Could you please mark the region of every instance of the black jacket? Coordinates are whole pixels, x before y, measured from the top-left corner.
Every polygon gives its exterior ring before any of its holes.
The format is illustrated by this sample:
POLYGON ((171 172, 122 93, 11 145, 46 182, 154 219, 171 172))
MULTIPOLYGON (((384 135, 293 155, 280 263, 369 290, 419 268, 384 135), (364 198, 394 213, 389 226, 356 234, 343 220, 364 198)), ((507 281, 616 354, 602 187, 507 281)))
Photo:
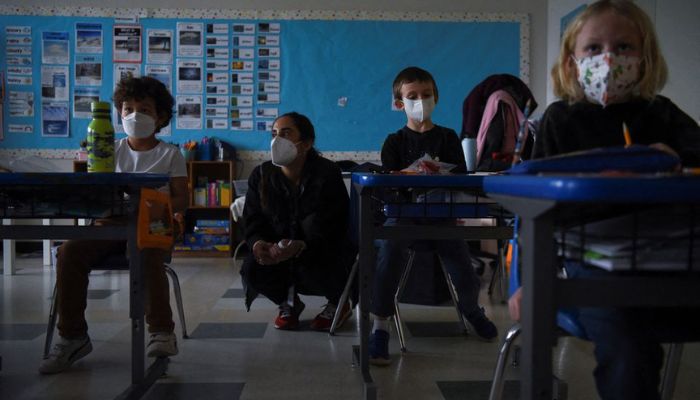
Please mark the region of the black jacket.
POLYGON ((431 130, 421 133, 412 130, 406 126, 386 138, 381 151, 382 166, 388 170, 402 170, 427 153, 434 159, 439 157, 439 161, 457 165, 451 172, 462 173, 466 171, 465 161, 460 141, 455 131, 451 129, 435 125, 431 130))
POLYGON ((310 152, 303 169, 300 187, 296 188, 287 180, 280 168, 268 161, 255 168, 249 177, 245 205, 243 213, 245 238, 250 249, 258 239, 273 243, 285 238, 303 240, 307 246, 300 258, 302 262, 318 263, 336 259, 340 254, 348 239, 349 199, 340 170, 333 162, 310 152))
POLYGON ((656 96, 652 101, 639 100, 610 105, 606 107, 585 102, 570 104, 560 101, 551 104, 544 113, 536 139, 533 158, 547 157, 570 152, 600 147, 621 146, 625 144, 623 133, 623 121, 628 126, 633 144, 647 145, 659 142, 668 145, 680 155, 683 165, 690 166, 700 166, 700 126, 667 98, 662 96, 656 96))

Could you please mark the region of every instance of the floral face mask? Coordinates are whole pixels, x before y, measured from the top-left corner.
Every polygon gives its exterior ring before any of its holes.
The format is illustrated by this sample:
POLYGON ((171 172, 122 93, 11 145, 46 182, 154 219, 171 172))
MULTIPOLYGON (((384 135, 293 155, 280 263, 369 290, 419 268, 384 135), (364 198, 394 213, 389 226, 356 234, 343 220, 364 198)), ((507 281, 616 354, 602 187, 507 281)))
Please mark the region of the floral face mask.
POLYGON ((637 88, 639 77, 640 58, 635 56, 623 56, 608 52, 575 60, 578 71, 578 80, 581 85, 588 100, 603 106, 626 101, 637 88))

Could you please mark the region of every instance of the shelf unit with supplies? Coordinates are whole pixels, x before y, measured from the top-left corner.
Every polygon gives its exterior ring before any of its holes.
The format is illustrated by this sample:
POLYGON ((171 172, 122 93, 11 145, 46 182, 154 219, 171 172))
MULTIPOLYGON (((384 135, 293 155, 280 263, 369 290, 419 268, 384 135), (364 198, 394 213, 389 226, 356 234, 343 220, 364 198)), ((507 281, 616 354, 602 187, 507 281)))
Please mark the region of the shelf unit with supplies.
POLYGON ((231 216, 230 205, 234 197, 234 190, 231 182, 235 177, 235 164, 231 161, 189 161, 188 166, 188 179, 189 205, 184 216, 185 231, 181 242, 176 243, 174 255, 186 257, 231 257, 235 239, 233 221, 231 216))

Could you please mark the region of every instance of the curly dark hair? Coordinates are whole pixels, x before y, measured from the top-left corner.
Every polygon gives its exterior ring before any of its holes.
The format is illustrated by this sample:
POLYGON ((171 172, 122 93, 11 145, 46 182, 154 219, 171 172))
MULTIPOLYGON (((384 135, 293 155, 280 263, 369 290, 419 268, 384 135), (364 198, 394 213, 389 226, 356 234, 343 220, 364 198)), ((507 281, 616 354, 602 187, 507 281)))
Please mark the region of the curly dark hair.
POLYGON ((123 79, 118 83, 113 95, 114 106, 120 114, 121 113, 122 105, 125 101, 134 100, 140 101, 147 98, 153 99, 156 108, 156 112, 159 117, 166 117, 161 125, 156 127, 156 134, 162 128, 168 125, 173 115, 173 108, 176 102, 165 85, 157 79, 150 77, 134 77, 130 76, 123 79))

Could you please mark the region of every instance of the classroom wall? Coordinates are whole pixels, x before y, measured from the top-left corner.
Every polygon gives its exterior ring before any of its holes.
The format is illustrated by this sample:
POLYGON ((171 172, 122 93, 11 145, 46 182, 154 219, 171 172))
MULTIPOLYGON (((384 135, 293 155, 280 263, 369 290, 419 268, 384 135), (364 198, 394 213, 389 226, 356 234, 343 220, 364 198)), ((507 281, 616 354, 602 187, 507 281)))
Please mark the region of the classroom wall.
MULTIPOLYGON (((520 0, 492 1, 474 0, 455 2, 451 0, 438 0, 427 2, 420 0, 352 0, 348 1, 330 0, 312 0, 300 1, 272 0, 238 1, 212 0, 202 0, 195 3, 188 1, 172 1, 154 0, 145 4, 141 1, 125 0, 117 5, 121 8, 141 8, 145 5, 151 9, 162 8, 234 9, 245 10, 352 10, 402 12, 434 12, 438 13, 455 12, 480 13, 522 13, 530 15, 530 26, 529 83, 536 98, 543 106, 546 90, 546 45, 546 20, 547 0, 536 0, 530 1, 520 0)), ((64 6, 77 7, 113 7, 117 4, 105 5, 103 2, 92 0, 60 0, 56 1, 34 0, 14 0, 8 1, 0 0, 0 4, 5 4, 29 7, 34 6, 59 9, 64 6)), ((252 159, 247 159, 241 171, 241 176, 247 176, 248 171, 259 162, 259 155, 255 155, 252 159)), ((367 161, 377 161, 378 152, 366 152, 367 161)))
MULTIPOLYGON (((700 10, 698 0, 635 0, 638 5, 646 11, 655 24, 662 50, 669 67, 669 79, 662 94, 670 98, 683 110, 693 118, 700 121, 700 97, 696 94, 700 93, 700 81, 698 73, 700 69, 700 10)), ((546 91, 547 104, 555 100, 549 78, 549 71, 555 60, 559 51, 560 22, 562 17, 578 6, 592 2, 583 0, 549 0, 547 16, 547 40, 546 75, 546 91)))
POLYGON ((140 0, 124 0, 117 3, 106 4, 98 0, 0 0, 0 4, 8 4, 22 6, 60 7, 64 6, 79 7, 83 6, 100 7, 140 8, 146 6, 150 8, 188 8, 211 9, 272 10, 347 10, 429 12, 510 13, 526 13, 530 15, 531 36, 530 43, 530 83, 534 96, 538 99, 545 99, 546 87, 545 65, 546 49, 546 22, 547 0, 465 0, 461 1, 447 0, 434 0, 427 2, 423 0, 304 0, 300 1, 280 0, 201 0, 195 2, 187 0, 152 0, 145 3, 140 0))

